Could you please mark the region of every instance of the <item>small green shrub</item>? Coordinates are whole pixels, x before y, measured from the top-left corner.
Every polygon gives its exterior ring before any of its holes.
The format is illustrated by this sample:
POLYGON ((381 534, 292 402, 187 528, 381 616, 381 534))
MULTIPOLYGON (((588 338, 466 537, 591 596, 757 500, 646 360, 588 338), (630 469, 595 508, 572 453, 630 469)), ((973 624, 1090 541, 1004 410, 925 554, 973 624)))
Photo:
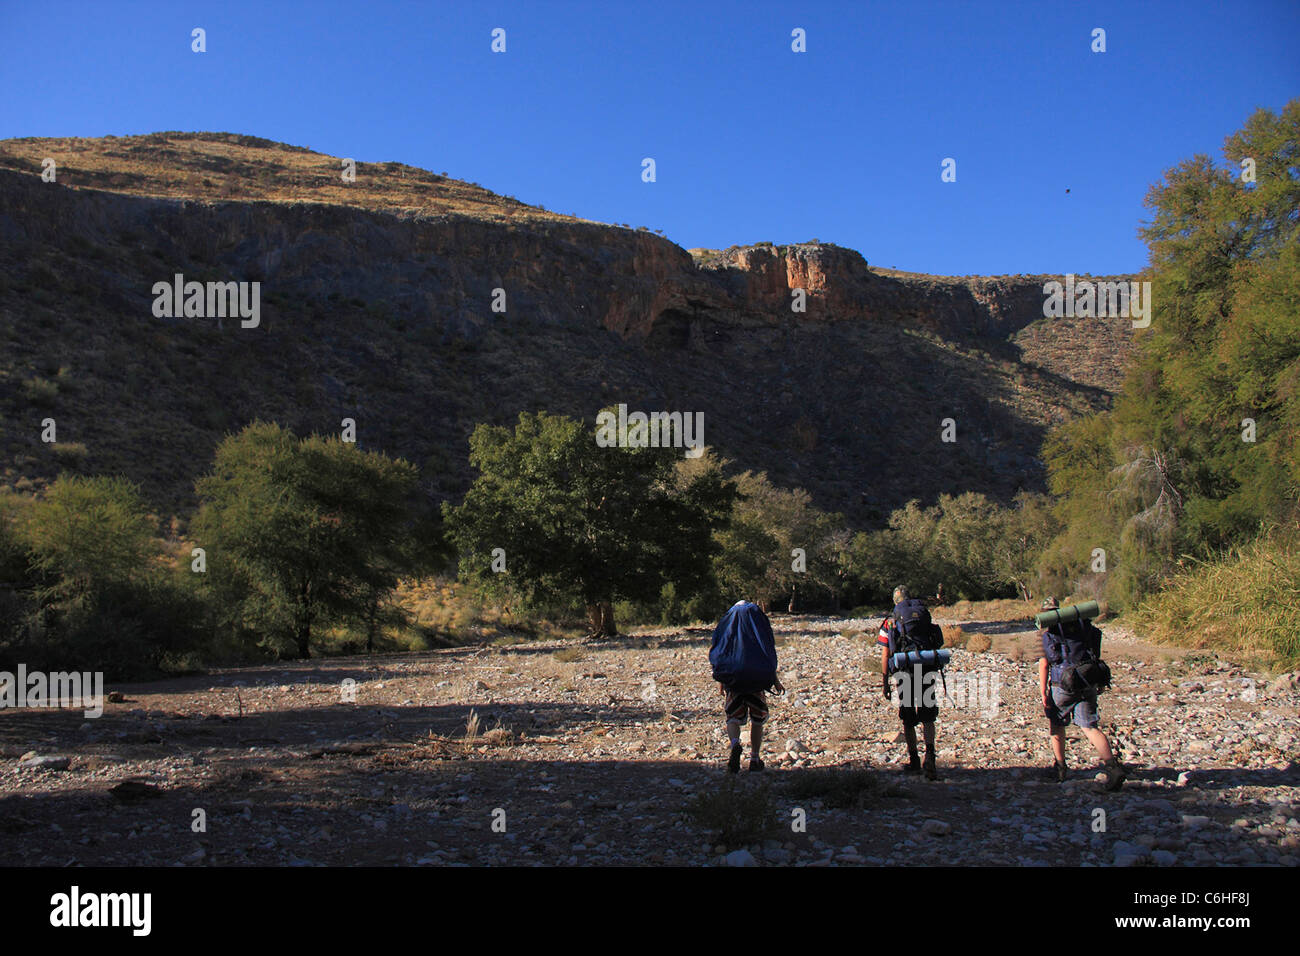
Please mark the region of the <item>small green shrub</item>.
POLYGON ((83 443, 75 442, 56 442, 51 445, 51 453, 61 462, 67 465, 72 466, 84 461, 88 454, 87 448, 83 443))
POLYGON ((57 398, 59 391, 58 383, 42 378, 37 377, 25 381, 23 385, 23 393, 25 398, 32 403, 40 405, 47 405, 51 403, 57 398))
POLYGON ((794 799, 817 799, 830 808, 863 809, 872 807, 879 798, 897 795, 898 791, 893 785, 883 783, 876 773, 868 769, 849 767, 829 767, 800 770, 788 775, 787 794, 794 799))
POLYGON ((728 778, 719 789, 697 796, 687 808, 687 813, 698 825, 709 833, 711 839, 730 848, 748 846, 774 836, 780 829, 779 811, 768 786, 754 785, 747 780, 728 778))

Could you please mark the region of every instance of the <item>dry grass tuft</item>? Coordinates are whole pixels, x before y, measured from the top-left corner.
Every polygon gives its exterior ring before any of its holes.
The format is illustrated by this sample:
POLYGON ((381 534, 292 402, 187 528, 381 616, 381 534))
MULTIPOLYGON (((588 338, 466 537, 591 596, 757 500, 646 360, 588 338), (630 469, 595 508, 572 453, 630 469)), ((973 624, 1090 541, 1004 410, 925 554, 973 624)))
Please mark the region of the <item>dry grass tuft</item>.
POLYGON ((1128 620, 1143 637, 1153 642, 1218 652, 1243 661, 1285 671, 1300 664, 1300 542, 1295 534, 1278 533, 1194 566, 1191 570, 1174 578, 1164 590, 1133 611, 1128 620))
POLYGON ((833 741, 844 742, 867 739, 867 732, 860 718, 852 716, 845 716, 836 719, 831 725, 830 736, 833 741))

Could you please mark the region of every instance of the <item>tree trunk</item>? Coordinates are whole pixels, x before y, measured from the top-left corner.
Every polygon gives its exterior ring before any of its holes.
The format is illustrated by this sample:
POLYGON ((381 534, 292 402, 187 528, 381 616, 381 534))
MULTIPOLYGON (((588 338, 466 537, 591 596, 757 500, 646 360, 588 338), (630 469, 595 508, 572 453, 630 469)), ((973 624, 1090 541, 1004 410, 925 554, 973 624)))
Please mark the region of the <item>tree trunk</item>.
POLYGON ((377 614, 379 603, 377 600, 371 602, 369 609, 366 650, 369 655, 374 652, 377 614))
POLYGON ((304 624, 299 627, 295 636, 295 642, 297 646, 298 658, 304 660, 309 659, 310 655, 309 649, 310 639, 310 624, 304 624))
POLYGON ((797 591, 796 587, 792 586, 788 609, 788 613, 793 614, 795 613, 796 592, 797 591))
POLYGON ((593 640, 617 636, 611 602, 598 602, 588 605, 589 628, 588 639, 593 640))

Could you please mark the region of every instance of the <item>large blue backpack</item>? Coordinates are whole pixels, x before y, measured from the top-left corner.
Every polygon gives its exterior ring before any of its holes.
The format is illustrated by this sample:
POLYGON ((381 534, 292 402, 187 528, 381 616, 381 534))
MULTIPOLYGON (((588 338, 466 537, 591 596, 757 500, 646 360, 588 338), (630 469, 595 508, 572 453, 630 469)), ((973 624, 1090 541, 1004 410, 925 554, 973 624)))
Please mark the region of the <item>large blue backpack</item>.
POLYGON ((1060 661, 1058 682, 1068 695, 1079 697, 1101 693, 1109 687, 1111 682, 1111 671, 1100 655, 1101 631, 1086 619, 1065 623, 1058 623, 1047 629, 1047 640, 1055 644, 1060 661))
POLYGON ((768 690, 776 683, 777 657, 772 629, 768 618, 758 606, 749 602, 738 602, 725 613, 715 628, 709 658, 714 679, 734 692, 749 693, 768 690))
POLYGON ((943 646, 943 636, 942 629, 933 623, 928 610, 922 601, 914 597, 897 604, 894 610, 894 623, 896 639, 896 650, 904 652, 915 651, 937 650, 943 646))

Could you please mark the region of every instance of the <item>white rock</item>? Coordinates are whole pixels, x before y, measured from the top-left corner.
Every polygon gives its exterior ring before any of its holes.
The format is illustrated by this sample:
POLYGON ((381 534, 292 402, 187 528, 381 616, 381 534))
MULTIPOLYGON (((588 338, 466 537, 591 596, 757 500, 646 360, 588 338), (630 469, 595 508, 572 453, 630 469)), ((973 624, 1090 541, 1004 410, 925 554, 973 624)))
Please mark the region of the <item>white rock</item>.
POLYGON ((70 757, 49 755, 31 755, 23 758, 19 763, 20 769, 42 769, 59 771, 67 770, 70 764, 70 757))

